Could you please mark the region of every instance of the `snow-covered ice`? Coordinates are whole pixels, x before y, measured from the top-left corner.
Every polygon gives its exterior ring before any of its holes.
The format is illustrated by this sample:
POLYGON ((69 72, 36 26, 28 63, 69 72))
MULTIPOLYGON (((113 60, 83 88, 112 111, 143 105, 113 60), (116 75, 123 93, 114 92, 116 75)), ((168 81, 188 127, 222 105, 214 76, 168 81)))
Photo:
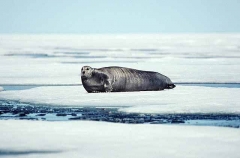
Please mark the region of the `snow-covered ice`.
POLYGON ((178 85, 175 89, 171 90, 158 91, 140 92, 105 93, 87 93, 83 87, 84 86, 48 86, 33 88, 25 90, 9 91, 5 91, 1 92, 0 99, 16 100, 21 102, 25 102, 44 105, 44 104, 56 106, 85 107, 120 107, 121 111, 131 112, 150 113, 240 113, 240 106, 239 101, 240 88, 217 88, 198 86, 182 86, 178 85))
POLYGON ((145 158, 168 157, 175 158, 186 157, 191 158, 210 157, 223 158, 227 157, 236 158, 240 157, 239 149, 240 143, 240 130, 229 128, 210 127, 190 126, 149 125, 145 124, 141 125, 119 124, 99 122, 78 121, 64 122, 27 121, 18 121, 14 120, 2 121, 0 119, 0 127, 1 133, 0 142, 0 152, 1 156, 7 156, 11 157, 15 156, 27 158, 28 157, 65 157, 104 158, 110 158, 114 157, 123 158, 145 158))
POLYGON ((81 83, 79 74, 82 66, 87 65, 94 67, 101 67, 114 65, 134 68, 138 69, 156 71, 164 74, 168 76, 175 82, 240 82, 240 75, 239 71, 240 63, 240 34, 214 34, 168 35, 154 34, 152 35, 0 35, 0 84, 77 84, 81 83))

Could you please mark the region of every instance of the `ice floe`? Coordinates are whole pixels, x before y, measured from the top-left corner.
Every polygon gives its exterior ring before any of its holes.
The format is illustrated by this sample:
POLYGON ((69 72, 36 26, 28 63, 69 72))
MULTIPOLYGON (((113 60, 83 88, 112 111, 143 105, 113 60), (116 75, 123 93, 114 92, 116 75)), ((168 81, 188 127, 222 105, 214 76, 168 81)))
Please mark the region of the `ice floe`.
POLYGON ((0 120, 0 127, 1 133, 0 142, 0 154, 4 157, 12 157, 16 156, 21 157, 65 157, 106 158, 111 158, 115 157, 122 158, 144 158, 169 157, 173 158, 186 157, 191 157, 198 158, 202 157, 221 158, 229 157, 234 158, 240 157, 239 149, 240 143, 240 129, 213 127, 187 126, 151 125, 147 124, 139 125, 119 124, 99 122, 80 121, 62 122, 28 121, 16 121, 12 120, 4 121, 0 120))
POLYGON ((183 86, 177 85, 176 89, 160 91, 138 92, 107 93, 87 93, 82 86, 50 86, 38 87, 24 90, 8 91, 4 91, 0 93, 0 99, 17 100, 21 102, 29 102, 35 104, 50 105, 54 106, 97 107, 119 107, 121 111, 129 112, 150 113, 240 113, 240 105, 238 100, 240 92, 240 88, 217 88, 198 86, 183 86))

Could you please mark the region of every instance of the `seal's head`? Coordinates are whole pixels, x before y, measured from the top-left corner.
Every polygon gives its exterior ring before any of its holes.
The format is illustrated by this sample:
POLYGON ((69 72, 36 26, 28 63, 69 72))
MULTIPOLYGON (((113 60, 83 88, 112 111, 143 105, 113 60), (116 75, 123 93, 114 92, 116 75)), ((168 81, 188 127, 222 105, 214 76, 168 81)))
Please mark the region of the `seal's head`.
POLYGON ((89 66, 83 66, 81 70, 81 77, 84 78, 90 78, 91 77, 94 70, 94 69, 89 66))

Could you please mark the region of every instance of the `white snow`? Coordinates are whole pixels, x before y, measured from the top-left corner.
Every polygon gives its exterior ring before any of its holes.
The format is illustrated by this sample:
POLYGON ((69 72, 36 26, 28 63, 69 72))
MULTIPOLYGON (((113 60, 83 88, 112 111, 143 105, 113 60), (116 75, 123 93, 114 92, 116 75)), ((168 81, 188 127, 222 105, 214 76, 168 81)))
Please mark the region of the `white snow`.
POLYGON ((49 86, 33 88, 25 90, 13 91, 5 91, 1 92, 0 99, 4 99, 17 100, 23 102, 28 102, 38 104, 45 104, 57 106, 71 106, 84 107, 88 106, 95 107, 123 107, 119 110, 129 112, 154 113, 240 113, 240 100, 239 96, 240 92, 240 88, 217 88, 194 86, 182 86, 178 85, 175 89, 171 90, 158 91, 140 92, 133 92, 111 93, 87 93, 82 86, 49 86))
POLYGON ((79 73, 82 66, 89 65, 93 67, 101 67, 114 65, 128 67, 145 70, 157 71, 170 77, 175 82, 240 82, 240 75, 239 71, 240 63, 240 34, 192 34, 168 35, 155 34, 151 35, 0 35, 0 84, 81 84, 79 73))
POLYGON ((0 91, 3 91, 5 89, 2 87, 0 87, 0 91))
POLYGON ((189 126, 152 125, 143 124, 141 125, 117 124, 111 123, 82 121, 60 122, 30 121, 15 121, 17 120, 5 121, 0 120, 0 126, 1 133, 0 142, 1 140, 0 147, 1 151, 5 151, 5 155, 0 155, 1 156, 15 156, 27 158, 28 157, 45 157, 65 157, 104 158, 111 158, 115 157, 122 158, 148 158, 165 157, 178 158, 182 157, 195 158, 205 157, 218 158, 223 158, 227 157, 236 158, 240 157, 239 149, 240 143, 240 130, 231 128, 211 127, 189 126), (14 155, 15 152, 23 153, 18 155, 14 155), (33 154, 24 154, 24 152, 29 152, 33 154))

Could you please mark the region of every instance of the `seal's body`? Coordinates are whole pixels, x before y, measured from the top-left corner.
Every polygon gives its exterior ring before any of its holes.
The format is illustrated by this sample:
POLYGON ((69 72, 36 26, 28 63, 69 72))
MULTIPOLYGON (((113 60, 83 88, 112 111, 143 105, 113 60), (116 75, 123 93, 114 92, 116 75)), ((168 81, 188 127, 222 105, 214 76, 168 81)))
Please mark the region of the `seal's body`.
POLYGON ((97 69, 89 67, 90 66, 85 66, 82 68, 81 75, 82 83, 87 92, 91 93, 98 92, 117 92, 140 91, 155 91, 174 88, 175 86, 169 78, 159 73, 155 72, 147 71, 143 71, 129 68, 119 67, 105 67, 97 69))

